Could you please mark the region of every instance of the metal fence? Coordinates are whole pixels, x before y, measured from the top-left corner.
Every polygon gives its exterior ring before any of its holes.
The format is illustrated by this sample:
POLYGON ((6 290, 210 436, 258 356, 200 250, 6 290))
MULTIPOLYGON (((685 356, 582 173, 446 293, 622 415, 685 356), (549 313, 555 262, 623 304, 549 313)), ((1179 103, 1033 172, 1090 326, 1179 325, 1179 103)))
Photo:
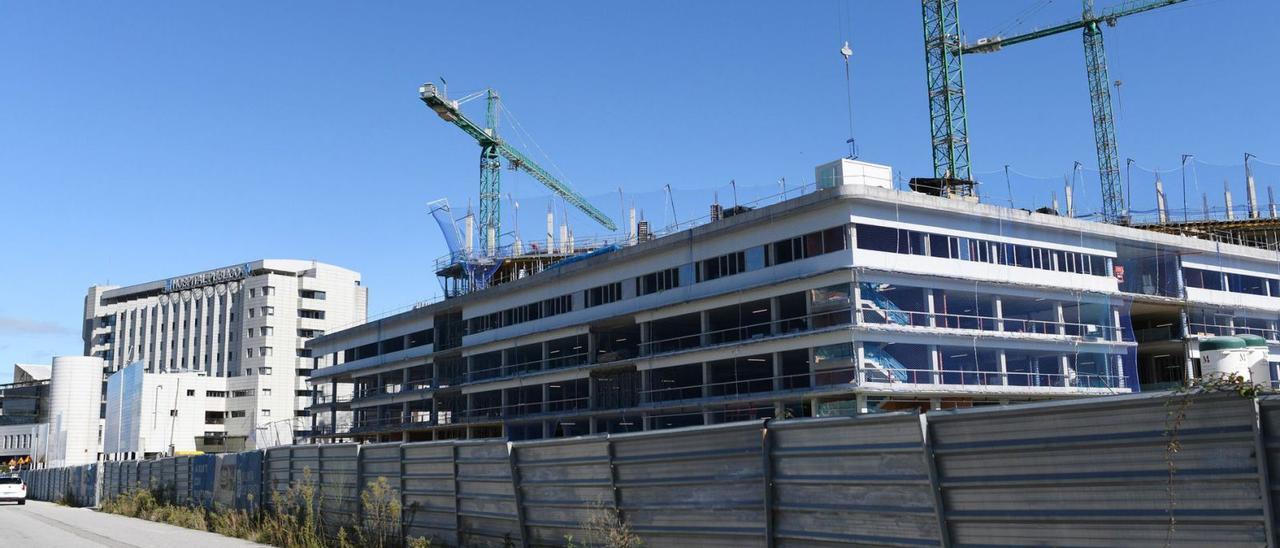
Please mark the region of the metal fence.
POLYGON ((1280 482, 1271 475, 1280 465, 1280 398, 1247 399, 1231 394, 1184 396, 1165 393, 951 411, 741 423, 639 433, 521 442, 479 441, 289 446, 254 452, 100 464, 25 472, 31 498, 89 505, 143 486, 171 494, 178 503, 251 509, 303 481, 314 482, 327 526, 352 525, 363 520, 360 494, 382 477, 400 498, 403 534, 450 546, 555 546, 588 540, 584 524, 594 516, 618 514, 649 546, 1001 546, 1276 545, 1274 501, 1280 482))

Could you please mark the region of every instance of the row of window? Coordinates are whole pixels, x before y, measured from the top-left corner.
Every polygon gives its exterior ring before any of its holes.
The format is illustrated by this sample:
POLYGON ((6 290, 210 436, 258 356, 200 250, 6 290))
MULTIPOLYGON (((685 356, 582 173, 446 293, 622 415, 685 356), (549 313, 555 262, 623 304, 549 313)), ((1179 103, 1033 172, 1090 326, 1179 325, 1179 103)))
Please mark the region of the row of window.
POLYGON ((622 289, 621 282, 615 282, 589 289, 584 291, 584 301, 585 307, 593 307, 617 301, 622 298, 622 289))
POLYGON ((246 356, 249 358, 253 358, 256 356, 265 357, 273 355, 273 347, 265 347, 251 348, 246 348, 246 356))
POLYGON ((856 228, 858 249, 953 259, 1098 276, 1112 276, 1107 266, 1107 258, 1103 256, 1030 246, 886 227, 857 223, 856 228))
POLYGON ((272 296, 276 294, 275 288, 271 286, 265 286, 261 288, 250 288, 249 292, 251 298, 255 298, 260 295, 265 297, 268 296, 272 296))
POLYGON ((1183 267, 1184 284, 1188 287, 1255 295, 1280 297, 1280 280, 1249 275, 1219 272, 1189 267, 1183 267))
POLYGON ((839 226, 711 258, 638 276, 635 280, 637 295, 645 295, 781 264, 847 249, 846 226, 839 226))
POLYGON ((467 334, 473 334, 566 313, 572 311, 572 295, 567 295, 560 296, 472 318, 467 321, 467 334))
POLYGON ((389 338, 381 341, 343 350, 344 363, 367 358, 411 348, 416 348, 433 342, 434 329, 427 329, 406 335, 389 338))

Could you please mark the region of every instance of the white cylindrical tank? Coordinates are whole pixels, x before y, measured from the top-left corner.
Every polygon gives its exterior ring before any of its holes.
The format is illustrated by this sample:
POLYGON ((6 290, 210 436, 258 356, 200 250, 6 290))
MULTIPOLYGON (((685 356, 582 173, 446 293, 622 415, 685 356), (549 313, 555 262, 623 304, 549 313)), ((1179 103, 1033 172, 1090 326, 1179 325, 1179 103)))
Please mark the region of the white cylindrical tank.
POLYGON ((1247 381, 1251 380, 1250 371, 1249 351, 1245 341, 1238 337, 1213 337, 1200 341, 1199 345, 1201 360, 1201 377, 1207 379, 1238 374, 1247 381))
POLYGON ((71 466, 96 462, 99 450, 98 441, 104 360, 96 357, 79 356, 53 357, 49 390, 49 451, 45 457, 47 466, 71 466))
POLYGON ((1270 365, 1268 359, 1269 349, 1266 341, 1263 337, 1252 334, 1246 334, 1236 336, 1246 342, 1247 358, 1251 383, 1269 387, 1271 383, 1270 365))

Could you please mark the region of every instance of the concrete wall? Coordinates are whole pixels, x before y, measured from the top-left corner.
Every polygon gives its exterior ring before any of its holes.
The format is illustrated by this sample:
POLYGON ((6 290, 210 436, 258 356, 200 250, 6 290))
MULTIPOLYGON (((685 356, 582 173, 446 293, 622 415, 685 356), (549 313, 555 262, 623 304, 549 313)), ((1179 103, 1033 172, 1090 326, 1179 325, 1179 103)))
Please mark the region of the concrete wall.
POLYGON ((306 480, 318 485, 328 526, 349 525, 363 520, 358 493, 382 477, 399 492, 405 534, 450 546, 555 546, 587 540, 581 523, 600 508, 616 510, 650 546, 935 546, 988 545, 1157 546, 1178 545, 1255 546, 1276 544, 1274 500, 1280 458, 1280 399, 1248 399, 1229 394, 1187 396, 1162 393, 959 411, 743 423, 649 432, 512 443, 497 441, 448 441, 398 444, 294 446, 247 453, 126 462, 25 472, 34 499, 57 500, 68 494, 83 505, 142 485, 160 489, 193 504, 242 505, 306 480))

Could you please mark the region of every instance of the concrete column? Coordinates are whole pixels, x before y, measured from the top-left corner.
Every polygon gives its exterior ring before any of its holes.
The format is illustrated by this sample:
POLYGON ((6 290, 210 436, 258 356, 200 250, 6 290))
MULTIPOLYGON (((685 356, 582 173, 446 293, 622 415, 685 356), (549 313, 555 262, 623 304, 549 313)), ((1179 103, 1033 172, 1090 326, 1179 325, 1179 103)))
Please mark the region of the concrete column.
POLYGON ((548 369, 548 363, 550 359, 548 354, 549 346, 548 342, 544 341, 545 342, 540 343, 540 352, 542 359, 538 369, 543 370, 548 369))
POLYGON ((708 311, 704 310, 699 312, 700 320, 700 343, 705 346, 710 344, 710 337, 708 333, 710 328, 709 315, 708 311))
POLYGON ((1074 373, 1074 369, 1070 365, 1068 356, 1060 356, 1061 369, 1063 373, 1063 382, 1064 386, 1074 386, 1076 383, 1071 380, 1074 373))
POLYGON ((650 349, 650 344, 652 341, 651 326, 651 322, 642 322, 640 325, 641 340, 640 345, 641 355, 646 355, 654 353, 651 347, 650 349))
POLYGON ((861 342, 854 342, 854 370, 855 372, 854 385, 861 385, 865 379, 863 363, 865 363, 865 343, 861 342))
POLYGON ((771 354, 773 376, 773 380, 772 384, 773 390, 781 390, 783 383, 782 377, 783 371, 781 361, 781 353, 775 352, 771 354))
POLYGON ((1121 341, 1123 336, 1122 331, 1121 315, 1118 309, 1112 308, 1112 325, 1113 327, 1111 340, 1117 341, 1121 341))
POLYGON ((507 417, 507 412, 508 406, 510 405, 509 396, 509 389, 501 389, 500 392, 500 406, 501 404, 500 415, 502 417, 507 417))
POLYGON ((854 325, 857 325, 863 323, 863 312, 860 304, 862 301, 861 293, 862 289, 855 276, 851 289, 851 305, 853 308, 853 312, 851 315, 851 320, 854 325))
POLYGON ((473 380, 472 377, 472 373, 473 357, 469 356, 463 358, 464 362, 464 375, 463 377, 465 382, 469 382, 473 380))
POLYGON ((651 399, 651 395, 648 391, 650 386, 650 380, 651 374, 650 370, 639 370, 640 384, 640 396, 639 403, 648 403, 651 399))
POLYGON ((1057 325, 1057 333, 1061 335, 1065 335, 1065 324, 1064 326, 1065 318, 1062 304, 1059 302, 1055 304, 1055 314, 1057 325))
POLYGON ((596 381, 594 377, 588 375, 588 404, 587 409, 594 409, 596 400, 595 398, 596 390, 596 381))
POLYGON ((1002 349, 998 352, 999 359, 999 370, 1001 381, 1001 385, 1007 386, 1009 383, 1006 351, 1002 349))
POLYGON ((933 372, 932 377, 932 384, 943 384, 942 365, 939 354, 938 347, 935 345, 929 345, 930 368, 933 372))
POLYGON ((598 363, 597 360, 597 343, 595 335, 589 330, 586 336, 587 338, 587 348, 588 358, 587 363, 592 364, 598 363))
POLYGON ((856 396, 856 406, 859 414, 865 414, 869 413, 868 400, 867 395, 859 392, 856 396))
POLYGON ((781 317, 779 303, 779 298, 775 296, 769 299, 770 318, 770 334, 775 335, 781 333, 781 328, 780 321, 781 317))
POLYGON ((331 426, 336 434, 337 429, 337 380, 331 380, 330 383, 331 396, 330 405, 330 422, 331 426))
POLYGON ((937 327, 937 319, 935 315, 937 311, 935 307, 935 290, 929 289, 924 289, 927 305, 927 309, 929 312, 929 320, 928 325, 931 327, 937 327))
POLYGON ((817 386, 816 381, 816 373, 814 363, 814 355, 813 348, 808 348, 808 359, 807 361, 809 377, 809 385, 812 389, 817 386))
POLYGON ((438 399, 434 395, 431 399, 431 407, 429 421, 430 419, 430 424, 434 426, 439 424, 439 418, 438 399))
POLYGON ((701 362, 702 372, 702 396, 705 398, 710 396, 710 388, 708 384, 711 378, 709 362, 701 362))
MULTIPOLYGON (((999 331, 1004 331, 1005 329, 1003 318, 1003 298, 999 295, 995 295, 993 298, 993 307, 996 318, 996 329, 999 331)), ((1002 362, 1003 364, 1003 357, 1002 362)))

